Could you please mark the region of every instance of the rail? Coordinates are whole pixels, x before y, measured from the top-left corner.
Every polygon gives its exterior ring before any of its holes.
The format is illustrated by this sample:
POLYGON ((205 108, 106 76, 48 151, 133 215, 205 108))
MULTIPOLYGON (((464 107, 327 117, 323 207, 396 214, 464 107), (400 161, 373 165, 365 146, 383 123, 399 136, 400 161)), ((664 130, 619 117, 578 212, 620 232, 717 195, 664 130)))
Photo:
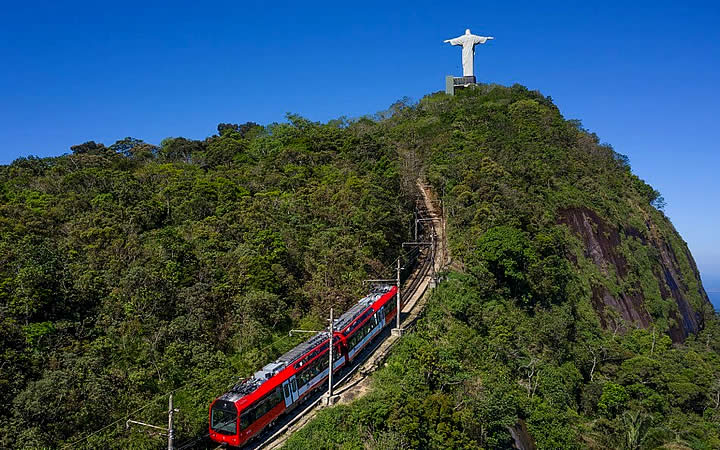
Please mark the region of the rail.
MULTIPOLYGON (((437 211, 429 192, 429 187, 417 182, 422 200, 417 219, 421 224, 430 224, 430 233, 438 238, 432 240, 437 249, 428 246, 416 247, 420 263, 405 280, 400 314, 403 330, 407 332, 413 330, 423 310, 427 298, 424 294, 431 285, 431 274, 435 275, 446 263, 447 248, 446 250, 444 219, 437 211), (440 256, 441 261, 433 261, 433 257, 440 256)), ((400 335, 390 335, 390 326, 384 330, 384 339, 378 339, 359 356, 356 363, 334 384, 338 389, 334 392, 342 398, 351 395, 354 388, 363 383, 369 381, 369 375, 382 365, 400 339, 400 335)), ((246 450, 274 449, 282 446, 292 433, 300 429, 315 417, 325 392, 321 391, 306 400, 307 404, 300 410, 278 420, 274 427, 270 427, 244 446, 246 450)), ((177 450, 191 449, 207 441, 209 434, 205 433, 177 447, 177 450)), ((216 449, 227 448, 220 444, 216 449)))
MULTIPOLYGON (((422 263, 406 281, 410 283, 403 289, 405 293, 399 314, 403 314, 402 322, 405 332, 410 331, 414 328, 424 306, 426 299, 425 293, 430 285, 430 273, 434 274, 445 265, 444 256, 446 255, 443 219, 436 211, 429 193, 429 188, 417 182, 422 195, 424 208, 431 217, 421 219, 431 225, 431 233, 438 235, 440 239, 435 239, 435 244, 442 247, 438 252, 433 248, 422 251, 422 263), (438 262, 430 256, 440 255, 443 260, 438 262), (435 222, 441 222, 438 230, 435 226, 435 222)), ((383 340, 378 339, 374 346, 362 356, 362 360, 352 366, 336 384, 338 388, 335 393, 342 397, 368 378, 368 376, 384 363, 390 352, 399 340, 401 336, 390 336, 383 340)), ((322 395, 310 401, 304 409, 295 414, 277 430, 269 430, 270 435, 266 437, 261 435, 256 442, 245 447, 254 450, 280 448, 292 433, 300 429, 316 415, 318 405, 322 399, 322 395)))

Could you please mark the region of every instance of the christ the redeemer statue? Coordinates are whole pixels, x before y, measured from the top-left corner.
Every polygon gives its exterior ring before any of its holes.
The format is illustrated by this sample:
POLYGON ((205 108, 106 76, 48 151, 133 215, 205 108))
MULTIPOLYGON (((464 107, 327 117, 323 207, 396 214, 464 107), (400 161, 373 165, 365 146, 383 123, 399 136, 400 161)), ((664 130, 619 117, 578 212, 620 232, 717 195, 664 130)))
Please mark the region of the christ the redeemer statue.
POLYGON ((471 34, 470 29, 466 29, 465 34, 456 38, 443 41, 452 45, 462 46, 462 54, 463 76, 467 77, 470 76, 474 76, 474 60, 475 46, 478 44, 483 44, 489 40, 495 39, 492 37, 479 36, 471 34))

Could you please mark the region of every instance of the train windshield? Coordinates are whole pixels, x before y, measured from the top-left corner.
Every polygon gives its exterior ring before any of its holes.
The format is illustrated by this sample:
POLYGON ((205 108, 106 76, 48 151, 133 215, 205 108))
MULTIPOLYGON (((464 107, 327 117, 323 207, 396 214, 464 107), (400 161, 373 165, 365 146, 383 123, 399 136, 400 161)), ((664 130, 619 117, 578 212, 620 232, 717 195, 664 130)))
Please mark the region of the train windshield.
POLYGON ((220 400, 216 401, 211 410, 211 428, 218 433, 227 434, 237 434, 237 409, 233 403, 220 400))

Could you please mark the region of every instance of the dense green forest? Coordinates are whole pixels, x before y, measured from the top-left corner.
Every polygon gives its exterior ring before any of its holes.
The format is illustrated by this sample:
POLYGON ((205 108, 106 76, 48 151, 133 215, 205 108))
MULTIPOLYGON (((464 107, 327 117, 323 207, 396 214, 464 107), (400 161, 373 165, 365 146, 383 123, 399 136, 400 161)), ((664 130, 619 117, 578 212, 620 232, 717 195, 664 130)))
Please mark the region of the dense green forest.
POLYGON ((286 336, 289 327, 320 327, 331 303, 342 310, 363 294, 362 279, 381 276, 409 233, 413 203, 407 175, 399 165, 396 143, 382 134, 373 119, 315 124, 297 116, 288 116, 288 123, 268 126, 219 124, 218 134, 201 141, 170 137, 157 147, 129 137, 108 147, 91 142, 73 146, 71 154, 53 158, 21 158, 0 170, 0 448, 62 446, 100 448, 157 447, 164 439, 124 429, 126 417, 161 424, 166 421, 167 393, 175 388, 179 442, 206 431, 208 403, 241 376, 246 376, 300 340, 286 336), (74 444, 91 432, 115 423, 87 440, 74 444))
POLYGON ((377 116, 318 124, 290 114, 285 124, 219 124, 218 134, 201 141, 168 137, 158 147, 129 137, 107 147, 90 141, 57 158, 22 158, 0 169, 0 447, 151 448, 163 446, 164 438, 124 429, 125 418, 164 423, 168 392, 175 390, 179 441, 191 438, 207 428, 207 407, 237 376, 246 376, 301 339, 286 336, 290 327, 320 328, 330 304, 343 309, 363 293, 362 279, 383 275, 411 230, 415 179, 426 179, 444 203, 451 260, 415 331, 403 337, 384 367, 374 375, 372 392, 351 404, 327 409, 287 443, 288 448, 509 448, 515 440, 531 441, 540 448, 720 448, 720 324, 709 303, 690 252, 663 212, 661 195, 632 173, 627 159, 575 121, 564 119, 550 98, 518 86, 482 85, 453 97, 434 93, 417 102, 401 101, 377 116))
POLYGON ((705 449, 720 448, 720 325, 710 305, 687 247, 663 213, 660 194, 631 173, 628 160, 575 121, 565 120, 550 99, 520 87, 483 86, 452 97, 436 93, 402 109, 385 123, 393 135, 402 135, 409 158, 420 161, 422 172, 444 199, 452 261, 432 295, 417 330, 403 338, 384 368, 374 375, 372 392, 351 404, 325 409, 316 419, 289 440, 286 448, 509 448, 520 442, 540 448, 705 449))

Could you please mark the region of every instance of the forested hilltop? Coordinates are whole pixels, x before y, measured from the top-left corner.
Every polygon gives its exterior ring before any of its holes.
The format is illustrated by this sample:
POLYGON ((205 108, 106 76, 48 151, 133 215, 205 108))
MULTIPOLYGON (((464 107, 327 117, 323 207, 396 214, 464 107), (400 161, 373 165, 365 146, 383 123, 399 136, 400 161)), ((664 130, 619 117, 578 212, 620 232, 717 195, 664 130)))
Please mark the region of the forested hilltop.
POLYGON ((124 429, 126 417, 162 425, 167 419, 167 393, 176 388, 178 438, 181 442, 207 431, 208 404, 241 376, 247 376, 307 336, 288 338, 289 328, 317 329, 326 325, 325 317, 331 303, 343 310, 365 293, 361 280, 380 277, 409 235, 413 203, 407 176, 400 168, 396 142, 373 119, 316 124, 290 115, 287 125, 219 124, 218 134, 201 141, 170 137, 157 147, 129 137, 108 147, 92 142, 74 146, 71 154, 53 158, 20 158, 0 171, 0 448, 29 447, 150 448, 161 446, 164 438, 124 429), (114 425, 82 442, 74 442, 116 421, 114 425))
POLYGON ((627 159, 575 121, 564 119, 551 99, 521 87, 482 86, 451 97, 437 93, 401 109, 384 123, 392 135, 402 136, 403 155, 431 183, 444 202, 452 261, 432 295, 416 331, 403 337, 386 366, 374 375, 372 393, 350 404, 328 409, 288 441, 287 448, 512 448, 658 448, 720 448, 720 324, 708 300, 691 254, 662 210, 662 196, 632 173, 627 159))
POLYGON ((549 98, 523 88, 482 85, 453 97, 435 93, 415 103, 399 102, 379 116, 318 124, 293 115, 285 125, 219 124, 218 134, 201 141, 170 137, 157 146, 129 138, 107 147, 91 142, 72 147, 72 153, 56 158, 22 158, 0 169, 0 447, 151 448, 163 446, 163 438, 123 429, 126 417, 162 424, 167 414, 167 393, 176 389, 178 436, 182 442, 206 430, 208 403, 238 376, 246 376, 300 340, 286 336, 291 327, 319 328, 330 305, 347 306, 363 294, 363 279, 384 276, 402 241, 410 239, 415 179, 426 179, 443 202, 452 261, 430 299, 417 329, 404 337, 374 379, 373 392, 349 405, 329 408, 287 443, 289 448, 507 448, 519 441, 542 448, 720 448, 720 328, 687 247, 663 213, 660 194, 633 174, 626 159, 574 121, 565 120, 549 98))

